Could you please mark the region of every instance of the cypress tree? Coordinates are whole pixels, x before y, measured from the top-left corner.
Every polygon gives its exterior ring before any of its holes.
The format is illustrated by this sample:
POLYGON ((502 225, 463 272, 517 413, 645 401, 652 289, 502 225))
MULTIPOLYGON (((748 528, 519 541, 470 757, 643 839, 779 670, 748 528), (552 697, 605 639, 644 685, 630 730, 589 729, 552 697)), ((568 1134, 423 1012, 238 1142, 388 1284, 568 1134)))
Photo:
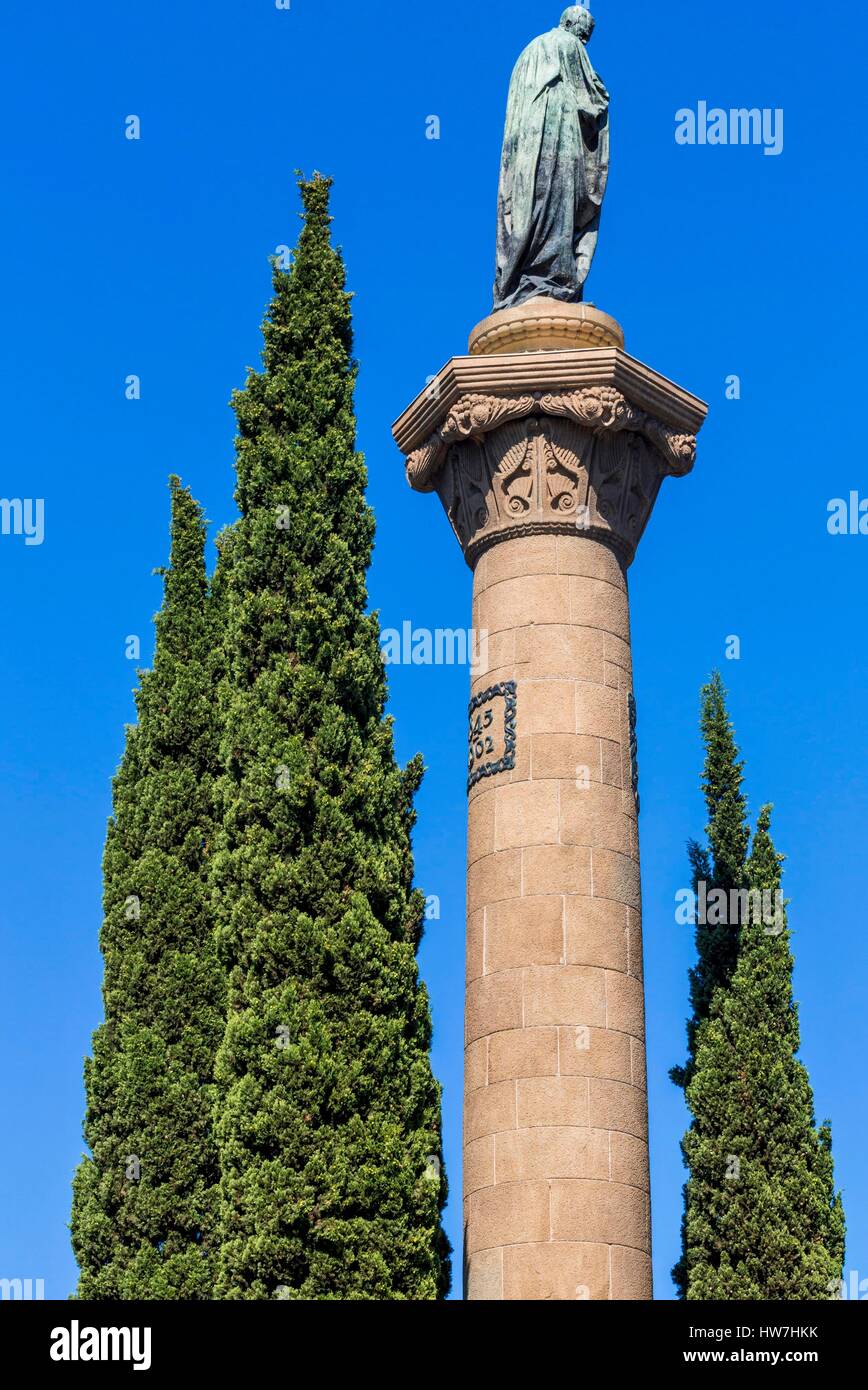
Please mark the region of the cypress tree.
POLYGON ((274 296, 264 323, 263 366, 232 399, 238 422, 236 498, 241 516, 234 530, 226 603, 226 676, 222 688, 222 832, 212 871, 219 946, 229 981, 228 1023, 218 1055, 216 1129, 221 1161, 221 1248, 218 1295, 230 1298, 432 1299, 447 1291, 447 1247, 439 1219, 447 1188, 441 1171, 440 1094, 429 1067, 430 1011, 416 963, 425 899, 412 885, 412 801, 423 771, 417 757, 402 771, 395 762, 377 617, 365 613, 374 527, 365 499, 366 470, 355 445, 351 316, 342 258, 330 242, 329 179, 300 181, 304 223, 291 271, 273 267, 274 296))
MULTIPOLYGON (((718 890, 729 892, 744 887, 749 834, 746 800, 742 790, 744 764, 741 760, 726 705, 726 693, 720 674, 716 671, 702 689, 700 726, 706 751, 702 785, 709 819, 706 829, 708 847, 692 841, 687 845, 694 894, 703 883, 708 894, 718 890)), ((691 1015, 687 1025, 688 1055, 686 1066, 674 1067, 669 1074, 678 1086, 685 1088, 693 1071, 697 1029, 708 1014, 716 989, 728 984, 738 956, 739 938, 738 922, 697 922, 695 932, 697 963, 689 972, 691 1015)))
POLYGON ((138 724, 128 728, 124 755, 113 785, 113 804, 104 857, 103 988, 105 1019, 94 1036, 93 1056, 84 1063, 87 1104, 84 1134, 90 1149, 74 1178, 72 1242, 80 1268, 79 1297, 91 1299, 196 1299, 213 1297, 217 1196, 216 1150, 211 1135, 214 1055, 223 1031, 225 988, 213 941, 206 868, 214 833, 212 804, 217 752, 211 673, 213 635, 204 560, 205 526, 200 507, 173 476, 170 566, 164 571, 164 601, 157 619, 154 668, 141 674, 136 697, 138 724))
MULTIPOLYGON (((783 901, 780 897, 776 921, 767 908, 758 922, 756 909, 742 918, 740 951, 729 984, 715 993, 708 1016, 698 1029, 695 1067, 685 1094, 694 1119, 681 1148, 690 1175, 686 1186, 685 1245, 680 1274, 681 1294, 691 1300, 823 1300, 835 1296, 842 1274, 845 1229, 841 1196, 835 1192, 829 1125, 815 1126, 812 1092, 806 1070, 796 1056, 799 1046, 798 1014, 792 995, 793 960, 783 901)), ((780 893, 782 861, 770 838, 770 807, 761 811, 746 874, 748 888, 774 897, 780 893)))

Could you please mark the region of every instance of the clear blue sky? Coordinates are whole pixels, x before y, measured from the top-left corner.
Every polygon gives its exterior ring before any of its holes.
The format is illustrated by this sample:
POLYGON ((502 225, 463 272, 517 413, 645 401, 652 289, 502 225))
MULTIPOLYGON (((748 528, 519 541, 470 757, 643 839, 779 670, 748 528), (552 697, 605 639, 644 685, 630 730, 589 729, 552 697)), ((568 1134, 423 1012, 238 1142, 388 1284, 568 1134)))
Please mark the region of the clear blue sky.
MULTIPOLYGON (((385 626, 460 627, 469 623, 470 576, 437 501, 408 491, 389 424, 490 309, 498 156, 509 74, 521 47, 560 18, 559 0, 418 3, 294 0, 286 13, 267 0, 72 6, 51 0, 4 14, 0 124, 5 152, 2 266, 3 497, 45 498, 45 543, 0 535, 0 852, 3 856, 0 1006, 0 1277, 45 1277, 49 1297, 66 1297, 76 1280, 67 1230, 70 1178, 81 1151, 82 1059, 100 1015, 100 863, 111 781, 133 709, 134 664, 125 658, 125 637, 138 633, 147 665, 167 543, 167 473, 178 470, 219 528, 233 517, 233 419, 226 402, 260 352, 259 324, 269 293, 268 254, 298 233, 294 169, 334 175, 333 214, 355 296, 359 428, 379 530, 369 590, 385 626), (142 400, 124 400, 124 378, 141 376, 142 400), (127 115, 141 116, 141 141, 123 138, 127 115), (440 116, 442 139, 425 139, 425 118, 440 116)), ((683 1057, 691 931, 674 923, 674 893, 687 883, 684 841, 703 830, 696 692, 713 666, 723 663, 754 808, 773 799, 777 845, 786 855, 804 1048, 820 1116, 830 1115, 849 1228, 848 1267, 868 1277, 868 1027, 864 871, 866 803, 865 610, 868 537, 829 537, 827 501, 868 487, 864 446, 866 154, 864 9, 848 3, 597 0, 593 57, 612 94, 612 178, 588 297, 623 323, 629 351, 711 402, 693 477, 665 485, 631 574, 639 744, 657 1297, 672 1297, 668 1272, 677 1251, 685 1110, 666 1070, 683 1057), (675 110, 699 103, 784 108, 784 152, 675 144, 675 110), (727 635, 741 637, 741 661, 723 661, 727 635), (741 377, 741 401, 725 400, 728 375, 741 377)), ((459 1246, 467 670, 391 667, 391 698, 402 760, 421 749, 428 765, 415 840, 418 884, 443 901, 420 954, 435 1013, 435 1068, 445 1087, 446 1155, 453 1187, 449 1232, 459 1246)))

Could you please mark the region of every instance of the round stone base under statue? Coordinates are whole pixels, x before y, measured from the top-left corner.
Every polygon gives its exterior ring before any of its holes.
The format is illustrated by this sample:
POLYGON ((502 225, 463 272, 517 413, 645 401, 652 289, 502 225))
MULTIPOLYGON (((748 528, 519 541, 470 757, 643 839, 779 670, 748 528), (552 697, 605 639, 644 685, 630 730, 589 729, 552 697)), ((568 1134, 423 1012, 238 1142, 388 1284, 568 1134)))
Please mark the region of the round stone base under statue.
POLYGON ((480 322, 469 335, 469 354, 473 356, 512 353, 607 347, 624 347, 624 331, 614 318, 586 303, 568 303, 540 296, 517 306, 496 312, 480 322))

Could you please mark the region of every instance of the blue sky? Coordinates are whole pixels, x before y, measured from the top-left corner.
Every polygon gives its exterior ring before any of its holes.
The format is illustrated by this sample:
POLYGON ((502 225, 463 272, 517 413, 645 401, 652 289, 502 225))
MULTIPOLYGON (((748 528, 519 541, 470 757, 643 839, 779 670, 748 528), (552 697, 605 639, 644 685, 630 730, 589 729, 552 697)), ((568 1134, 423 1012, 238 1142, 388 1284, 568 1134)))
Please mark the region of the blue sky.
MULTIPOLYGON (((384 626, 459 627, 469 624, 470 576, 436 499, 409 492, 389 424, 490 310, 499 152, 509 73, 523 45, 559 19, 559 3, 376 3, 253 0, 73 6, 49 1, 2 17, 7 72, 0 93, 5 208, 0 230, 5 285, 0 370, 4 404, 3 497, 45 499, 44 543, 0 534, 0 849, 4 890, 0 902, 0 1277, 45 1277, 48 1297, 66 1297, 76 1282, 67 1229, 71 1175, 81 1151, 82 1060, 100 1016, 100 863, 112 774, 121 753, 136 674, 124 641, 139 634, 147 665, 167 543, 167 474, 179 471, 218 528, 233 518, 233 418, 226 402, 258 356, 272 251, 298 234, 295 168, 334 175, 333 212, 355 299, 359 429, 379 531, 369 589, 384 626), (141 141, 124 139, 127 115, 141 117, 141 141), (141 376, 141 400, 124 399, 127 375, 141 376), (427 116, 440 117, 441 139, 426 140, 427 116)), ((693 476, 665 484, 631 574, 640 771, 656 1294, 671 1298, 683 1176, 677 1146, 687 1115, 666 1070, 683 1056, 691 930, 675 923, 675 892, 689 883, 683 844, 705 824, 699 789, 698 688, 714 665, 723 665, 753 805, 775 801, 774 835, 786 860, 804 1052, 820 1116, 830 1116, 849 1229, 847 1267, 868 1278, 868 1067, 868 936, 863 919, 866 802, 865 609, 868 537, 827 534, 827 502, 855 491, 868 498, 863 429, 866 204, 865 15, 852 1, 710 4, 596 0, 592 55, 612 94, 612 174, 588 297, 623 323, 628 350, 711 403, 693 476), (784 151, 676 144, 675 111, 699 104, 784 110, 784 151), (741 660, 724 660, 727 636, 741 637, 741 660), (741 399, 725 399, 728 376, 741 378, 741 399)), ((391 666, 391 703, 402 760, 421 750, 428 766, 415 841, 418 884, 442 902, 420 953, 435 1015, 435 1068, 443 1084, 451 1237, 459 1245, 467 670, 391 666)))

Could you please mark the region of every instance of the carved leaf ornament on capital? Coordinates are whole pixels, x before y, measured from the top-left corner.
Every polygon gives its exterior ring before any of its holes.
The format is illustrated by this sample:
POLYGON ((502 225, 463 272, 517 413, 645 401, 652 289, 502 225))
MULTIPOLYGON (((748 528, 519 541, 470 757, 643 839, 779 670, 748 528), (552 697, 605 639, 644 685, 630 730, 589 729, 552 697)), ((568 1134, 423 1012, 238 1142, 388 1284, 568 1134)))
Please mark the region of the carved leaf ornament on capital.
POLYGON ((407 478, 416 490, 438 492, 469 564, 489 545, 510 535, 578 531, 609 541, 630 563, 665 475, 689 473, 695 459, 696 437, 676 432, 633 405, 614 387, 592 387, 578 390, 506 396, 468 395, 456 402, 437 431, 407 461, 407 478))

